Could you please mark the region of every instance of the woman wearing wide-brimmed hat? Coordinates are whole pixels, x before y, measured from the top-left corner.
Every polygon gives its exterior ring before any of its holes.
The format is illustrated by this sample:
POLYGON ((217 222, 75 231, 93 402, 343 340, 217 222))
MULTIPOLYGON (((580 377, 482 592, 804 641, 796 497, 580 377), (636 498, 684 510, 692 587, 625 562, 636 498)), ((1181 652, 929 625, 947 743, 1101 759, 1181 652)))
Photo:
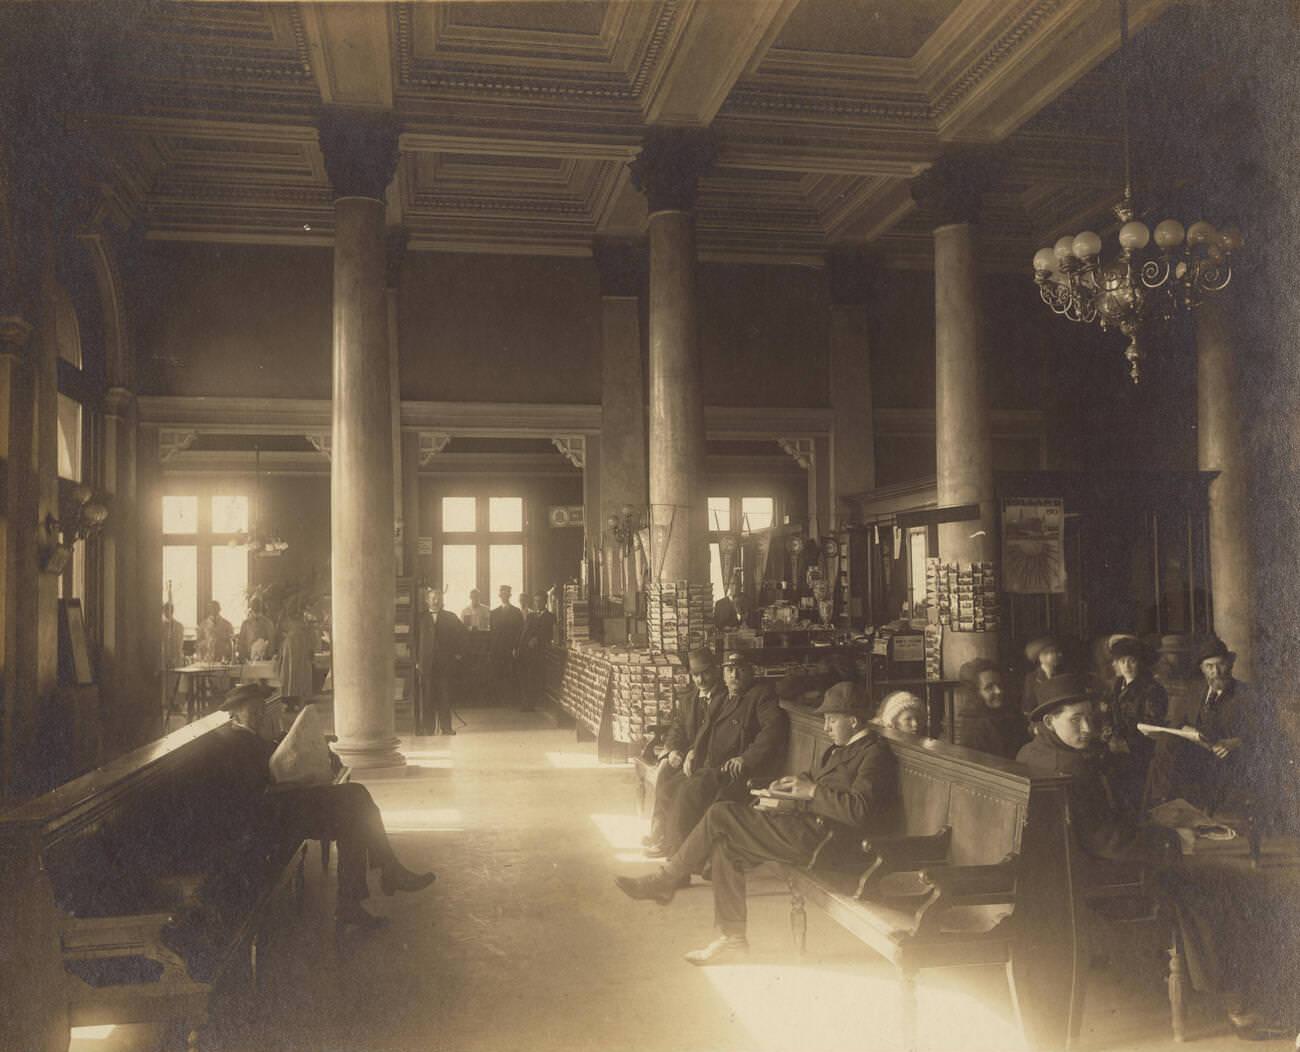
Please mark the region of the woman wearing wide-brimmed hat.
POLYGON ((1164 689, 1152 676, 1153 655, 1138 638, 1127 634, 1113 636, 1107 641, 1115 678, 1109 696, 1103 704, 1103 737, 1115 759, 1115 784, 1123 805, 1135 814, 1141 812, 1147 773, 1155 748, 1151 740, 1137 729, 1138 723, 1165 726, 1168 714, 1168 697, 1164 689))
POLYGON ((1025 657, 1031 668, 1025 677, 1021 700, 1021 708, 1026 714, 1032 711, 1042 699, 1038 697, 1039 688, 1052 678, 1065 672, 1065 658, 1063 649, 1057 639, 1051 636, 1042 636, 1030 641, 1025 648, 1025 657))

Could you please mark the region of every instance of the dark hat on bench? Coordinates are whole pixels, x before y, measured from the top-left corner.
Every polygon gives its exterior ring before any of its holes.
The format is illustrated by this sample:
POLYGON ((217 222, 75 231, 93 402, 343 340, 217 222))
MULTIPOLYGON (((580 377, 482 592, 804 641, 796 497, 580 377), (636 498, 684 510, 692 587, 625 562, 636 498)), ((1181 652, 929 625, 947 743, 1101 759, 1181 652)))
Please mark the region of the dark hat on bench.
POLYGON ((261 684, 253 683, 245 683, 228 692, 218 707, 220 711, 230 712, 243 707, 252 703, 264 703, 273 694, 270 688, 261 684))
POLYGON ((717 668, 716 657, 711 649, 707 647, 700 647, 690 651, 688 655, 688 670, 692 673, 698 673, 717 668))
POLYGON ((1090 700, 1086 680, 1079 675, 1067 673, 1050 678, 1036 687, 1036 694, 1040 703, 1030 712, 1030 719, 1035 722, 1067 705, 1090 700))
POLYGON ((865 719, 868 714, 869 703, 864 691, 859 690, 858 685, 846 680, 833 685, 827 689, 820 705, 814 710, 814 714, 845 714, 858 716, 865 719))

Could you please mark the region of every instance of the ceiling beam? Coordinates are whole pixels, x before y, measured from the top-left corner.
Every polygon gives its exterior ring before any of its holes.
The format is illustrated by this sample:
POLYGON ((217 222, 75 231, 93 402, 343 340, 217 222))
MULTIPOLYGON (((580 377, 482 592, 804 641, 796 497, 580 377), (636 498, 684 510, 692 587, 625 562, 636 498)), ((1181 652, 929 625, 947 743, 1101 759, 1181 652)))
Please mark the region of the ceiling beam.
POLYGON ((307 3, 301 7, 312 68, 323 102, 330 105, 391 110, 394 102, 393 59, 389 33, 387 5, 352 3, 307 3))
POLYGON ((755 65, 771 45, 799 0, 747 0, 743 3, 722 3, 691 0, 677 31, 667 47, 667 56, 659 65, 642 103, 647 124, 709 126, 740 76, 755 65))

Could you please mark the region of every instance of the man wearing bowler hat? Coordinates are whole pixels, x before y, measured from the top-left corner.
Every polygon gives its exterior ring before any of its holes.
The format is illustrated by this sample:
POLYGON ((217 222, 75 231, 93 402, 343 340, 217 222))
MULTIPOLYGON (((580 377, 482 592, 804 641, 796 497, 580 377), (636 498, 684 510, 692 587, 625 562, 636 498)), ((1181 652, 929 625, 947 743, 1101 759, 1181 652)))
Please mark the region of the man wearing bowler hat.
POLYGON ((665 857, 669 854, 664 845, 664 828, 667 815, 686 776, 683 770, 685 758, 702 726, 709 709, 723 700, 728 693, 713 650, 702 646, 688 653, 689 686, 676 692, 674 717, 663 741, 664 751, 657 771, 650 835, 644 839, 647 857, 665 857))
POLYGON ((718 937, 705 948, 686 953, 687 960, 696 965, 726 963, 747 954, 746 871, 768 861, 810 866, 815 863, 833 865, 842 858, 861 856, 861 837, 879 830, 890 817, 898 793, 894 759, 869 723, 869 703, 858 685, 844 681, 831 687, 817 710, 832 741, 811 772, 785 776, 771 783, 768 791, 788 803, 788 809, 761 809, 731 800, 714 802, 680 848, 656 874, 640 878, 618 877, 615 884, 633 899, 650 899, 666 905, 692 874, 710 866, 718 937))
POLYGON ((1270 715, 1248 685, 1233 677, 1236 655, 1217 637, 1204 642, 1195 654, 1195 663, 1206 684, 1199 700, 1184 716, 1184 728, 1200 733, 1202 745, 1162 735, 1152 767, 1150 795, 1152 802, 1181 797, 1201 807, 1216 808, 1254 798, 1260 790, 1266 790, 1268 758, 1275 743, 1270 715))
POLYGON ((784 757, 788 734, 788 719, 769 686, 755 683, 755 671, 749 655, 739 651, 726 654, 721 672, 726 692, 712 697, 704 718, 683 759, 684 778, 664 816, 663 845, 668 856, 677 850, 712 803, 721 799, 741 801, 747 798, 749 780, 756 779, 764 784, 778 772, 784 757))

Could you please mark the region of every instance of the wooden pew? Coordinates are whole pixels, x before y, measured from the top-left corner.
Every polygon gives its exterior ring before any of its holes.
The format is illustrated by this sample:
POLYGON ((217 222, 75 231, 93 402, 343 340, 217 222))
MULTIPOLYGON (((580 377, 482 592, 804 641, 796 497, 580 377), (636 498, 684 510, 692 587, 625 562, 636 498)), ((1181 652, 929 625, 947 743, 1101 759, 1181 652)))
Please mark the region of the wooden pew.
POLYGON ((222 769, 212 732, 229 720, 218 711, 0 816, 0 928, 5 934, 0 954, 0 1016, 8 1033, 0 1047, 44 1052, 67 1049, 70 1026, 154 1022, 172 1025, 194 1050, 214 996, 242 980, 257 985, 257 953, 273 903, 302 895, 304 842, 267 844, 269 864, 241 923, 230 933, 212 977, 194 978, 181 957, 162 944, 161 931, 198 888, 208 862, 196 850, 197 836, 222 805, 222 769))
MULTIPOLYGON (((792 895, 792 930, 801 951, 806 929, 805 904, 813 904, 894 965, 900 978, 904 1045, 910 1050, 916 1042, 915 976, 925 968, 975 964, 1005 966, 1016 1015, 1030 1049, 1065 1049, 1078 1032, 1086 960, 1080 913, 1082 905, 1073 883, 1074 851, 1067 818, 1066 777, 1031 775, 1026 767, 946 743, 880 730, 899 766, 900 804, 895 831, 865 844, 862 871, 826 873, 784 866, 792 895)), ((787 767, 790 772, 807 771, 829 743, 820 718, 797 706, 783 704, 792 722, 787 767)))

